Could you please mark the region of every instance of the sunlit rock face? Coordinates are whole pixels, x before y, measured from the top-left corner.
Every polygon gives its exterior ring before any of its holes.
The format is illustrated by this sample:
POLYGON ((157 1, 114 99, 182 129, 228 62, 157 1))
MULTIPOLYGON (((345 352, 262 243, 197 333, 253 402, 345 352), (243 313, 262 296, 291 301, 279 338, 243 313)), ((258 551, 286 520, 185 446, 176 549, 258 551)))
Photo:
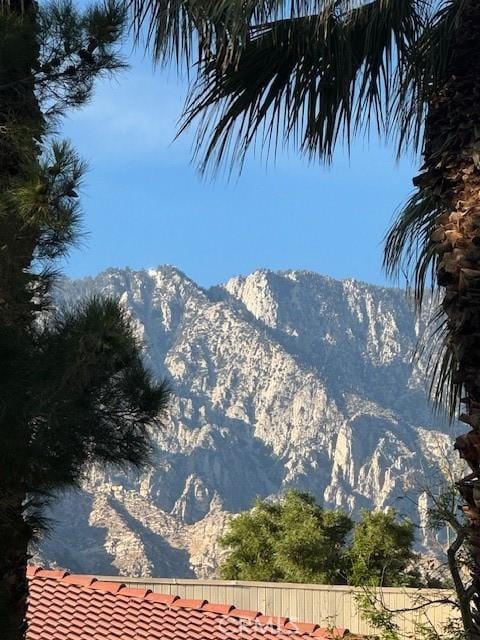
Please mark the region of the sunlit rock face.
MULTIPOLYGON (((92 293, 117 296, 129 311, 138 336, 144 346, 145 359, 157 376, 168 378, 174 391, 169 420, 152 434, 156 444, 154 465, 138 475, 91 469, 81 491, 63 496, 53 511, 54 531, 41 547, 39 560, 84 573, 200 577, 214 576, 221 553, 217 540, 230 514, 248 508, 256 496, 276 496, 288 486, 312 491, 327 507, 341 507, 355 514, 359 509, 392 505, 421 525, 426 523, 416 504, 426 504, 422 494, 425 470, 434 473, 443 464, 453 432, 428 410, 421 371, 410 365, 420 326, 402 292, 351 281, 340 281, 303 271, 280 272, 258 271, 246 277, 235 277, 223 285, 204 290, 172 266, 144 271, 110 270, 93 279, 63 282, 58 295, 60 304, 70 304, 92 293)), ((430 544, 420 528, 422 546, 430 544)))

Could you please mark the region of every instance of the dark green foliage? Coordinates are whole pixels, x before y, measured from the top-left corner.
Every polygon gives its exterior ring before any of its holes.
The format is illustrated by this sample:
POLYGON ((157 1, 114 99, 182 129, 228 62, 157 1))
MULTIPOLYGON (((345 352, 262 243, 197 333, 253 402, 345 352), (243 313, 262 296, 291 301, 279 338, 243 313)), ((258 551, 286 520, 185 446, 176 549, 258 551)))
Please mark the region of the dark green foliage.
POLYGON ((114 0, 108 0, 103 4, 93 5, 81 13, 70 0, 64 0, 40 6, 37 19, 38 36, 40 45, 39 57, 34 72, 36 93, 45 114, 50 118, 62 115, 66 109, 83 105, 91 97, 95 80, 104 75, 125 67, 125 65, 112 45, 116 45, 124 32, 126 17, 125 7, 114 0))
POLYGON ((231 552, 221 567, 221 576, 228 579, 344 584, 346 579, 346 553, 345 540, 353 525, 351 520, 342 512, 323 510, 310 495, 291 490, 287 492, 281 502, 272 504, 258 500, 251 511, 244 513, 231 521, 228 533, 220 540, 223 547, 230 548, 231 552))
POLYGON ((276 554, 284 572, 286 581, 295 582, 310 582, 340 584, 345 582, 345 548, 346 538, 352 527, 352 522, 347 515, 339 511, 326 510, 316 504, 311 495, 291 492, 286 495, 281 516, 281 535, 277 545, 276 554))
POLYGON ((35 407, 27 453, 29 460, 27 477, 32 488, 36 490, 43 486, 47 489, 77 484, 86 465, 95 462, 139 466, 148 461, 150 450, 148 427, 155 418, 159 409, 165 406, 167 398, 165 386, 156 386, 142 364, 138 344, 133 336, 128 320, 116 301, 93 299, 72 311, 64 314, 43 331, 38 342, 37 360, 31 386, 35 407))
POLYGON ((0 180, 0 185, 4 185, 12 176, 16 176, 29 169, 31 164, 36 161, 39 150, 38 143, 45 128, 45 123, 36 98, 32 69, 37 63, 39 52, 36 25, 31 14, 20 16, 7 11, 0 11, 0 180))
POLYGON ((110 1, 79 13, 70 2, 44 5, 34 14, 0 13, 0 32, 5 36, 1 43, 0 76, 4 84, 0 91, 5 139, 0 138, 0 149, 7 152, 12 162, 0 168, 0 228, 3 246, 0 255, 0 388, 0 482, 5 495, 29 496, 29 503, 43 504, 56 489, 79 483, 86 465, 96 462, 138 466, 148 461, 150 446, 148 427, 167 403, 166 384, 156 385, 145 368, 127 318, 116 301, 94 299, 64 313, 53 312, 52 290, 55 280, 55 262, 78 240, 81 218, 78 196, 85 167, 67 143, 47 139, 48 124, 68 107, 81 106, 90 96, 95 78, 122 65, 114 49, 122 33, 125 15, 122 7, 110 1))
POLYGON ((242 513, 231 521, 227 532, 221 540, 221 544, 230 551, 220 569, 221 578, 261 581, 295 582, 304 583, 381 585, 386 586, 419 584, 419 576, 410 570, 410 565, 415 556, 412 551, 414 536, 413 525, 407 521, 399 523, 393 510, 387 512, 363 513, 361 521, 355 525, 347 515, 340 511, 324 509, 315 503, 314 498, 308 494, 291 490, 287 492, 279 502, 257 501, 250 511, 242 513))
POLYGON ((412 567, 412 563, 416 556, 412 551, 415 536, 413 524, 409 520, 398 521, 394 509, 383 512, 371 512, 364 510, 361 519, 355 526, 353 538, 349 553, 350 557, 349 584, 357 586, 419 586, 420 580, 419 574, 412 567))
POLYGON ((279 505, 270 504, 257 501, 252 510, 241 514, 231 522, 228 531, 221 540, 221 545, 232 550, 220 569, 220 576, 225 579, 238 579, 264 581, 281 581, 284 576, 282 569, 277 565, 275 555, 276 544, 281 534, 279 521, 281 513, 279 505))
POLYGON ((55 311, 53 295, 57 260, 66 254, 79 237, 82 216, 78 198, 85 166, 68 144, 48 137, 67 109, 83 105, 91 96, 95 79, 123 66, 116 52, 125 21, 125 9, 110 0, 80 12, 69 1, 38 6, 28 1, 0 6, 0 638, 7 640, 24 640, 27 582, 25 575, 29 544, 47 527, 43 509, 60 491, 79 484, 85 471, 94 463, 111 464, 121 468, 148 464, 151 445, 150 433, 167 407, 168 391, 165 383, 156 384, 142 362, 140 346, 135 339, 127 317, 116 300, 91 299, 71 310, 55 311))

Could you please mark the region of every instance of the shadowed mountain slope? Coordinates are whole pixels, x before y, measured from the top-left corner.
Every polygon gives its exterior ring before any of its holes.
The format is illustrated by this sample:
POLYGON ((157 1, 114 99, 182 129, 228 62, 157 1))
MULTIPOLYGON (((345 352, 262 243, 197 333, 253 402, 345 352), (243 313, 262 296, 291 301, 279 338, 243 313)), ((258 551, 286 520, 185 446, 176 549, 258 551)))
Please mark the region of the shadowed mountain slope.
POLYGON ((61 304, 68 304, 90 294, 115 295, 128 308, 145 348, 145 357, 156 374, 170 378, 174 394, 168 426, 154 433, 156 445, 154 466, 137 476, 92 469, 81 492, 64 496, 51 515, 57 523, 50 538, 43 543, 39 559, 82 573, 179 576, 212 576, 221 554, 216 541, 229 514, 249 507, 255 496, 276 495, 289 485, 311 491, 328 506, 338 506, 354 512, 361 508, 393 505, 422 525, 423 517, 416 506, 426 501, 421 493, 422 473, 433 472, 443 463, 453 432, 432 415, 426 401, 421 373, 409 364, 419 328, 403 292, 350 281, 338 281, 309 272, 295 271, 276 273, 261 270, 205 291, 176 269, 168 266, 146 271, 110 270, 92 279, 63 282, 58 295, 61 304))

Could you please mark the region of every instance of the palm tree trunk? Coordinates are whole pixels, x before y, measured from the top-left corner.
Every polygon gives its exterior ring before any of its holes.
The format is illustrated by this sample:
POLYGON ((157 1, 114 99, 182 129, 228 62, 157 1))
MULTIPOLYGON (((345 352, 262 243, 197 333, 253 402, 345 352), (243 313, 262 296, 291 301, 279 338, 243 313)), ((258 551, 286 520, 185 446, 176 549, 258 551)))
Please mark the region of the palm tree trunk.
POLYGON ((28 545, 30 537, 30 529, 24 520, 22 507, 24 500, 21 495, 6 494, 0 497, 0 547, 1 551, 0 558, 0 638, 7 640, 24 640, 26 631, 26 620, 28 587, 26 573, 28 554, 28 545))
POLYGON ((466 537, 472 560, 472 583, 469 615, 465 619, 469 625, 466 630, 470 640, 480 639, 480 2, 476 0, 464 0, 461 5, 455 32, 455 44, 442 88, 431 100, 425 131, 424 164, 422 174, 414 181, 418 186, 427 190, 436 197, 442 214, 431 237, 433 248, 437 255, 437 282, 445 290, 442 304, 447 320, 447 339, 454 366, 453 383, 465 408, 459 419, 470 426, 471 430, 457 439, 456 448, 471 468, 471 473, 456 484, 464 502, 463 508, 469 522, 466 537))

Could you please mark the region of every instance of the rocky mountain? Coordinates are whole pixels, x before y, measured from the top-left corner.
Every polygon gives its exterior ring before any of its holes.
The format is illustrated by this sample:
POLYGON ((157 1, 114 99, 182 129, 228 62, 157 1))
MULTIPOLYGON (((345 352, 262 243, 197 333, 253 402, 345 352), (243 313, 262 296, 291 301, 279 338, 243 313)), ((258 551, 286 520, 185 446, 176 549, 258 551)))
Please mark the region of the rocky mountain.
MULTIPOLYGON (((306 271, 269 272, 260 270, 205 291, 174 267, 166 266, 146 271, 110 270, 95 278, 63 282, 58 295, 61 304, 70 304, 92 294, 117 296, 128 309, 145 350, 145 358, 157 376, 168 378, 174 391, 170 416, 165 426, 154 430, 156 449, 154 465, 138 475, 94 468, 89 471, 82 490, 62 496, 51 515, 56 525, 38 553, 43 561, 79 572, 140 576, 205 577, 214 575, 220 554, 217 540, 230 514, 248 508, 256 496, 273 496, 290 486, 312 491, 325 505, 342 507, 354 513, 360 509, 393 505, 424 526, 422 479, 427 471, 434 474, 448 459, 452 430, 432 415, 426 400, 422 372, 410 365, 420 326, 402 292, 348 280, 339 281, 306 271)), ((430 544, 423 529, 422 545, 430 544)))

